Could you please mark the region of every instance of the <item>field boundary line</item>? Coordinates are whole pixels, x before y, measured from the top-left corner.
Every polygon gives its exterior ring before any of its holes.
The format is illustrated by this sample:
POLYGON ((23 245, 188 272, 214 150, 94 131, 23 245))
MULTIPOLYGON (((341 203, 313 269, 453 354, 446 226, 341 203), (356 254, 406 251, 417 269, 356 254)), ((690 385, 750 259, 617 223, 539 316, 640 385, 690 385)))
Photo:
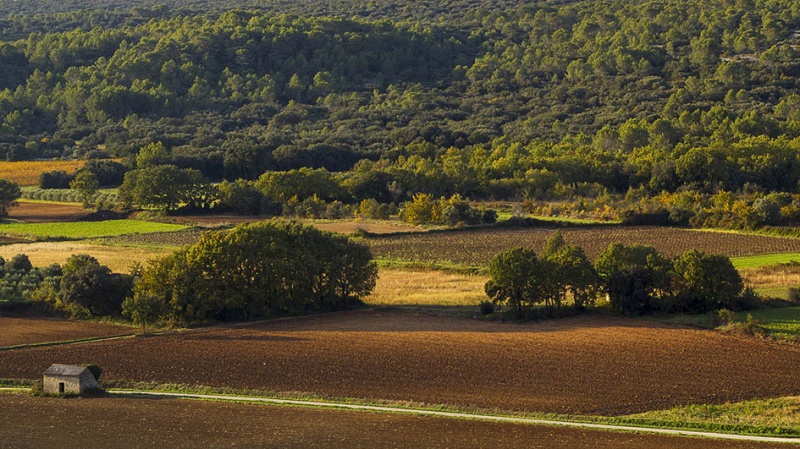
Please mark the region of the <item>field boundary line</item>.
POLYGON ((7 351, 39 347, 58 346, 64 345, 86 343, 102 341, 108 341, 120 339, 134 338, 137 334, 121 334, 121 335, 102 337, 90 337, 81 339, 61 341, 42 342, 0 347, 0 351, 7 351))
POLYGON ((365 405, 331 402, 255 397, 249 396, 179 393, 132 390, 110 389, 106 391, 110 394, 198 399, 246 402, 257 402, 280 405, 287 405, 381 412, 389 413, 423 415, 437 417, 513 423, 591 429, 605 431, 620 431, 650 433, 672 436, 695 437, 742 441, 800 444, 800 438, 792 437, 777 437, 672 429, 606 424, 589 423, 570 421, 560 421, 543 419, 476 414, 395 407, 365 405))

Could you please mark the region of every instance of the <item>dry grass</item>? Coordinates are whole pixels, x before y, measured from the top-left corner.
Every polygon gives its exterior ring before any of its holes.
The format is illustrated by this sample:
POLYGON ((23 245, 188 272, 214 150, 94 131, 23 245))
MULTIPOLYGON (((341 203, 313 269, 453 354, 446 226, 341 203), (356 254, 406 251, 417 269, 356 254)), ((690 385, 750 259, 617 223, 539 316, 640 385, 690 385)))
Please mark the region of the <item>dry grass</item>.
POLYGON ((0 255, 7 260, 17 254, 26 254, 34 266, 45 266, 55 263, 63 264, 73 254, 88 254, 96 258, 101 264, 109 266, 113 272, 126 273, 135 262, 143 263, 150 259, 169 254, 172 250, 166 249, 104 246, 78 242, 42 242, 39 243, 15 244, 0 246, 0 255))
POLYGON ((408 305, 473 306, 486 299, 483 286, 489 277, 477 275, 456 274, 437 271, 412 271, 385 269, 380 271, 378 280, 375 290, 364 301, 372 305, 408 305))
POLYGON ((748 269, 741 269, 740 272, 745 283, 757 288, 766 288, 791 287, 800 285, 800 264, 780 264, 764 267, 748 269))
POLYGON ((16 161, 12 162, 4 161, 0 161, 0 179, 6 179, 15 183, 21 186, 33 186, 38 185, 40 174, 44 172, 59 170, 69 173, 74 173, 85 165, 86 161, 80 160, 70 161, 55 160, 51 161, 16 161))

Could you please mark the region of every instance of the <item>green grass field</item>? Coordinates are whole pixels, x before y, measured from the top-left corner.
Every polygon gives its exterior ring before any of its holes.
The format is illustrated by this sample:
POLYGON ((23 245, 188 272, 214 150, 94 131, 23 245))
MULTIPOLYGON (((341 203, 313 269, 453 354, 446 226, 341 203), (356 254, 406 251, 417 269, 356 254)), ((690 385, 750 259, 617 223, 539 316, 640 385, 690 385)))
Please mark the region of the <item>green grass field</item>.
POLYGON ((107 220, 109 221, 89 222, 34 223, 14 223, 0 224, 0 235, 21 236, 27 236, 39 238, 56 238, 81 239, 116 236, 128 234, 162 232, 179 231, 187 228, 187 226, 135 220, 107 220))
POLYGON ((767 254, 748 256, 736 257, 732 257, 731 261, 737 269, 755 268, 783 263, 787 263, 793 261, 800 261, 800 253, 792 252, 788 253, 767 254))

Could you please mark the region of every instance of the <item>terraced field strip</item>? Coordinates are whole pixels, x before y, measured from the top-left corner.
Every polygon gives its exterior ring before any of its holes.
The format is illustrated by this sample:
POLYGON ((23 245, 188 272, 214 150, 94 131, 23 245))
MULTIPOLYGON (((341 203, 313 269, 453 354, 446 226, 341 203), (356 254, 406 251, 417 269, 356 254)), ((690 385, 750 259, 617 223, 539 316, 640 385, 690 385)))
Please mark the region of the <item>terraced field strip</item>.
POLYGON ((287 405, 309 407, 318 407, 388 413, 413 414, 449 418, 501 422, 521 424, 555 426, 610 431, 643 432, 665 435, 698 437, 742 441, 800 444, 800 438, 772 437, 670 429, 633 426, 589 423, 491 415, 441 411, 409 408, 364 405, 344 403, 267 398, 247 396, 158 392, 139 390, 132 390, 110 389, 108 393, 115 394, 154 397, 161 397, 244 402, 256 402, 280 405, 287 405))

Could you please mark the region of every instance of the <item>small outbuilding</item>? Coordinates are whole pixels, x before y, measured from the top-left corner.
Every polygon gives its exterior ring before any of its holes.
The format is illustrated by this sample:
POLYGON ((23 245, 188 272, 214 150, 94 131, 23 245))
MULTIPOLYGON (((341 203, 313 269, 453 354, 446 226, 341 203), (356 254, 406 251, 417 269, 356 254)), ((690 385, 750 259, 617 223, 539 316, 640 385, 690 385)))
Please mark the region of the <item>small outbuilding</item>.
POLYGON ((43 389, 45 393, 56 394, 81 394, 96 389, 98 385, 97 380, 92 372, 86 366, 54 364, 44 372, 43 389))

